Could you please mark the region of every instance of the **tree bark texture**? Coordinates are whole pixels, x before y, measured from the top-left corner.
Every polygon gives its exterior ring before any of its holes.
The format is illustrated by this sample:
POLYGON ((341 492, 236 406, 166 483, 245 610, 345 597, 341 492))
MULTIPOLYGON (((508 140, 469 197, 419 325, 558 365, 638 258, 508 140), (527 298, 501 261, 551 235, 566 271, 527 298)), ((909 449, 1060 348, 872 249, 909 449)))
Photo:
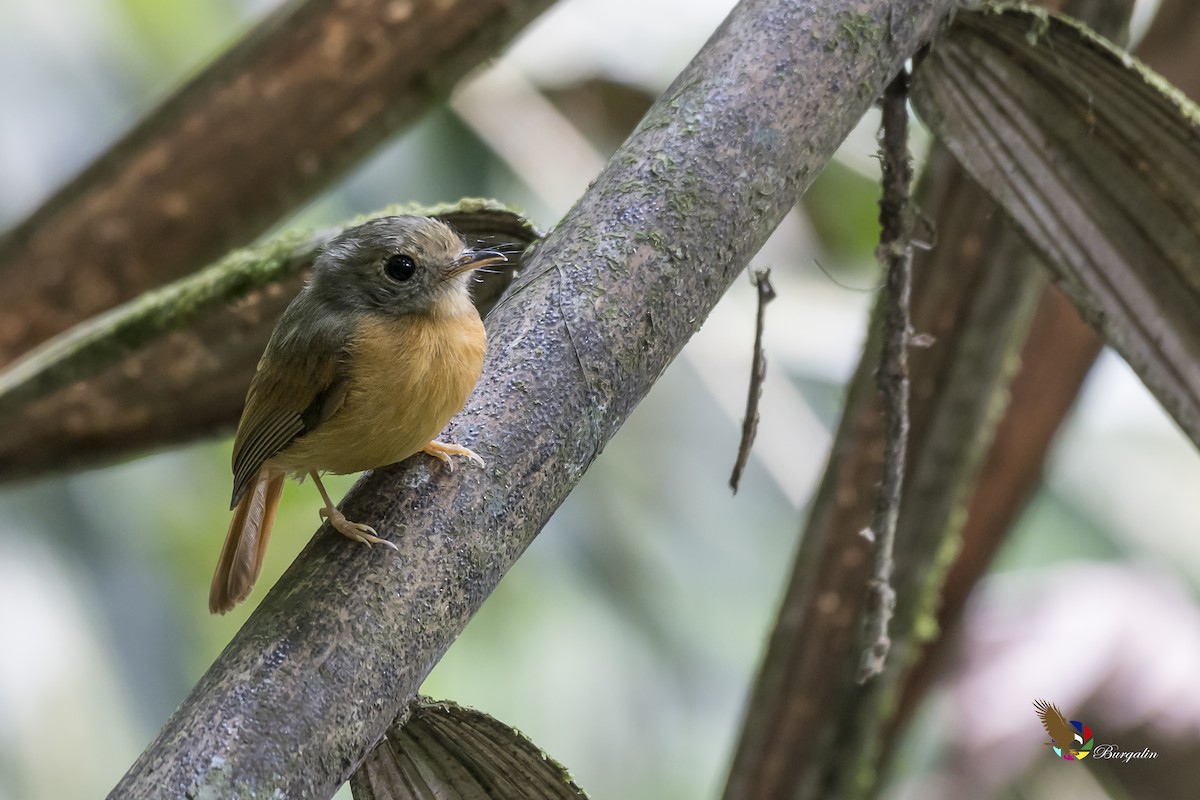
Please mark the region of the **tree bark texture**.
POLYGON ((243 245, 320 191, 390 134, 408 124, 445 97, 461 77, 513 38, 550 0, 310 0, 286 4, 133 129, 117 144, 0 241, 0 365, 79 321, 195 270, 233 247, 243 245))
POLYGON ((324 531, 312 541, 112 793, 113 798, 221 796, 327 798, 344 782, 415 693, 424 677, 773 229, 901 65, 934 34, 951 1, 743 0, 649 113, 582 199, 533 255, 511 292, 489 317, 489 352, 480 386, 446 436, 483 455, 487 468, 462 467, 451 476, 421 459, 375 471, 360 481, 342 506, 349 517, 369 522, 400 547, 398 553, 347 546, 341 536, 324 531))

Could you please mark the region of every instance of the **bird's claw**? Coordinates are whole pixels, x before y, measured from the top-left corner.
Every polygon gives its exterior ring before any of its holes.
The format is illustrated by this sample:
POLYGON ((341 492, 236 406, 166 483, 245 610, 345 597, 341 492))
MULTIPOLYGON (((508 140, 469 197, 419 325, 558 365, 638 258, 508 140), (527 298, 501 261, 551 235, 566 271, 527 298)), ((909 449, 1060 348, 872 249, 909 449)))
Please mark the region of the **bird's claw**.
POLYGON ((478 454, 467 448, 456 444, 440 442, 435 440, 426 445, 423 449, 425 453, 441 460, 448 472, 452 472, 456 468, 450 456, 455 455, 464 456, 477 464, 481 467, 485 467, 485 462, 478 454))
POLYGON ((375 544, 381 544, 393 550, 399 550, 395 544, 378 536, 376 530, 369 525, 349 521, 345 516, 335 509, 322 508, 319 513, 322 518, 328 520, 333 528, 343 535, 352 540, 371 546, 375 544))

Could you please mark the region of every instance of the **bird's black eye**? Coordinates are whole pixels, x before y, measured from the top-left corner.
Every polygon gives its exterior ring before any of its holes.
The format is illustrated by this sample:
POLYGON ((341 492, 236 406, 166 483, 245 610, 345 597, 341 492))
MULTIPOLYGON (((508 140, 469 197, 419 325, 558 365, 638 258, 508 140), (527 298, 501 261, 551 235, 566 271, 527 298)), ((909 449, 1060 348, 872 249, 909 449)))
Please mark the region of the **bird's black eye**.
POLYGON ((399 282, 405 282, 412 278, 416 270, 416 263, 412 257, 404 254, 397 254, 389 257, 385 263, 385 273, 391 278, 399 282))

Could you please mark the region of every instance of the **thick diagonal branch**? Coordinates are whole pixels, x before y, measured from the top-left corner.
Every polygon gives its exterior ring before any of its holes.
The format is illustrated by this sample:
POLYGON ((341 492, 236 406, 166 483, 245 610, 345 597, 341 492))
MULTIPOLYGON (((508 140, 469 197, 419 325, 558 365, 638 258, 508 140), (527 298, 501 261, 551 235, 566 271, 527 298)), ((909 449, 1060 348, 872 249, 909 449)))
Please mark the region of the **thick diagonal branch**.
POLYGON ((448 477, 419 460, 374 472, 360 483, 343 506, 348 515, 371 523, 400 546, 399 554, 350 548, 330 533, 315 538, 115 789, 112 797, 250 796, 329 797, 379 739, 438 659, 549 517, 891 77, 934 29, 952 2, 819 0, 744 0, 654 107, 586 194, 533 256, 514 293, 488 318, 491 341, 483 382, 449 434, 487 459, 487 469, 461 469, 448 477))

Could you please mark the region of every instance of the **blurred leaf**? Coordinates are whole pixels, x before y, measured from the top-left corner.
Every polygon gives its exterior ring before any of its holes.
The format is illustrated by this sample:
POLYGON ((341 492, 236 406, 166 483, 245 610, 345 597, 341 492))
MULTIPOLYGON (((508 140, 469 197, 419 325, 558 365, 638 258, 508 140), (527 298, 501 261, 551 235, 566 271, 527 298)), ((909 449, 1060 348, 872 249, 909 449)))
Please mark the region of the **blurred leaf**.
MULTIPOLYGON (((279 315, 301 287, 304 275, 319 247, 342 229, 288 232, 262 244, 235 251, 205 270, 149 293, 79 325, 38 348, 0 374, 0 479, 84 465, 231 429, 236 423, 249 381, 279 315)), ((523 251, 539 234, 526 219, 502 204, 486 200, 466 200, 436 207, 396 206, 368 216, 404 213, 436 216, 454 227, 474 246, 504 246, 523 251)), ((512 278, 512 270, 483 275, 473 294, 482 314, 486 314, 512 278)), ((512 261, 513 270, 520 266, 519 253, 512 261)))
POLYGON ((394 724, 349 781, 355 800, 551 800, 587 798, 564 769, 517 730, 484 713, 450 703, 417 698, 406 721, 394 724))
POLYGON ((1194 442, 1200 443, 1200 174, 1200 125, 1196 108, 1165 81, 1124 52, 1073 21, 1021 7, 993 7, 983 11, 958 13, 953 26, 921 59, 914 82, 913 101, 920 114, 964 166, 1013 219, 1055 273, 1083 317, 1118 350, 1194 442))
POLYGON ((870 283, 878 274, 878 265, 873 256, 879 235, 878 213, 879 187, 878 180, 873 180, 833 159, 825 168, 800 201, 820 239, 822 247, 838 262, 846 262, 859 274, 855 277, 870 283))
POLYGON ((112 10, 136 37, 136 48, 131 48, 140 55, 148 56, 158 68, 154 74, 143 75, 146 79, 158 81, 189 68, 220 44, 220 37, 233 16, 226 2, 179 0, 169 3, 156 2, 152 0, 115 0, 112 10))

